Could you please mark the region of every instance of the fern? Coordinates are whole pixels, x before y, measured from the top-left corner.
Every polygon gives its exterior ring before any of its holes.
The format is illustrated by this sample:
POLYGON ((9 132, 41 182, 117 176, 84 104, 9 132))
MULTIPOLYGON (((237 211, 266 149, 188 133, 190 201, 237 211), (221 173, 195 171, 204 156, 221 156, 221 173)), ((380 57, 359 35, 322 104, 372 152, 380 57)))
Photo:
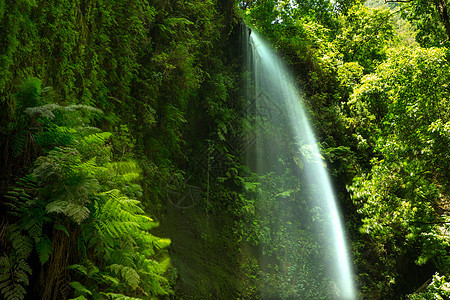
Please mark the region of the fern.
POLYGON ((26 261, 28 260, 35 246, 37 253, 42 264, 48 261, 51 254, 51 243, 48 237, 43 234, 43 227, 44 223, 50 220, 46 215, 42 202, 36 198, 37 185, 35 180, 30 176, 26 176, 17 182, 17 187, 8 192, 6 196, 9 200, 9 206, 13 209, 9 212, 19 220, 16 223, 8 226, 6 230, 6 236, 10 243, 10 246, 6 255, 2 259, 1 265, 2 265, 0 284, 2 287, 2 294, 7 299, 22 299, 25 294, 25 288, 28 284, 28 275, 31 274, 31 270, 26 261))
POLYGON ((80 283, 76 281, 74 281, 70 283, 70 286, 74 289, 77 294, 85 294, 92 295, 92 292, 83 285, 80 283))
POLYGON ((38 254, 40 262, 42 265, 46 263, 49 259, 52 252, 52 244, 50 240, 50 239, 47 238, 47 236, 43 236, 36 244, 36 250, 38 254))
POLYGON ((153 241, 153 246, 159 250, 166 248, 171 244, 171 240, 166 238, 165 239, 161 238, 156 239, 158 240, 153 241))
POLYGON ((63 231, 66 235, 67 237, 71 237, 70 236, 68 229, 64 226, 60 224, 56 224, 54 227, 54 229, 63 231))
MULTIPOLYGON (((37 243, 39 242, 43 234, 42 232, 42 228, 44 220, 44 217, 34 216, 29 216, 31 217, 25 220, 24 219, 23 226, 22 224, 23 229, 27 231, 28 235, 37 243)), ((31 211, 35 211, 34 209, 30 208, 31 211)))
POLYGON ((27 236, 22 234, 21 229, 15 224, 9 226, 7 236, 10 241, 14 251, 19 259, 23 259, 24 260, 28 258, 31 253, 33 249, 32 240, 27 236))
MULTIPOLYGON (((34 246, 41 264, 49 264, 48 270, 54 270, 52 255, 62 252, 51 249, 62 243, 54 239, 63 237, 67 240, 62 247, 73 247, 73 239, 78 238, 78 252, 75 256, 82 257, 82 262, 76 262, 68 268, 78 276, 70 284, 74 292, 75 299, 97 298, 106 297, 113 299, 138 299, 130 296, 167 294, 164 288, 167 281, 162 276, 170 262, 167 258, 159 262, 152 258, 156 252, 170 245, 170 240, 156 237, 147 232, 159 224, 146 215, 139 201, 132 198, 142 192, 138 181, 141 177, 141 171, 137 163, 131 160, 112 163, 112 146, 108 145, 114 142, 109 132, 102 132, 97 128, 85 127, 86 118, 83 113, 94 115, 102 112, 93 108, 82 106, 71 106, 65 107, 53 104, 46 104, 23 107, 23 112, 29 118, 42 123, 44 134, 38 135, 38 141, 48 147, 57 146, 36 160, 32 172, 27 178, 33 181, 32 185, 23 185, 11 191, 8 196, 15 215, 19 221, 7 231, 11 244, 9 255, 26 266, 26 262, 34 246), (45 223, 53 223, 53 237, 47 237, 43 230, 45 223), (67 239, 59 231, 63 231, 71 239, 67 239), (70 116, 65 122, 64 116, 70 116), (66 222, 67 218, 74 222, 66 222)), ((17 295, 26 285, 28 272, 17 273, 26 280, 17 286, 11 286, 10 275, 1 277, 2 296, 9 297, 12 290, 17 295)), ((60 275, 55 273, 49 276, 60 279, 60 275)))
POLYGON ((130 287, 134 290, 137 288, 140 282, 140 277, 136 270, 130 267, 125 266, 117 264, 113 264, 108 267, 111 271, 113 273, 117 275, 120 275, 130 287))
POLYGON ((44 105, 43 106, 31 107, 26 108, 24 112, 29 115, 35 117, 43 117, 51 119, 55 119, 55 116, 53 113, 53 111, 59 108, 60 108, 60 106, 56 104, 52 103, 44 105))
POLYGON ((14 96, 17 100, 19 108, 25 109, 29 107, 35 107, 41 105, 41 81, 37 78, 28 78, 22 85, 14 96))
MULTIPOLYGON (((115 162, 110 164, 110 166, 116 173, 124 175, 129 174, 136 174, 140 175, 141 171, 141 170, 137 162, 130 160, 126 160, 128 161, 115 162)), ((131 179, 130 182, 136 179, 131 179)))
POLYGON ((142 298, 130 297, 126 296, 122 294, 110 293, 103 293, 101 294, 105 296, 109 299, 114 300, 142 300, 142 298))
POLYGON ((110 285, 115 286, 119 285, 120 281, 115 277, 100 271, 99 268, 94 265, 90 260, 86 260, 84 263, 87 265, 80 264, 76 264, 69 266, 69 269, 74 270, 76 270, 79 274, 87 277, 87 278, 96 280, 102 284, 106 284, 110 285))
POLYGON ((101 132, 99 133, 94 133, 89 135, 84 138, 83 142, 87 144, 88 145, 103 145, 107 139, 108 140, 111 137, 112 133, 110 132, 101 132))
POLYGON ((69 269, 76 270, 82 275, 88 275, 88 272, 86 266, 79 264, 75 264, 70 266, 69 265, 69 269))
POLYGON ((71 202, 62 200, 58 200, 49 203, 46 207, 46 213, 61 213, 73 219, 76 223, 81 224, 84 220, 88 218, 90 213, 89 209, 86 206, 71 202))
POLYGON ((27 286, 29 283, 28 275, 32 273, 31 269, 24 259, 12 256, 2 256, 0 259, 0 290, 5 300, 16 300, 23 299, 26 293, 24 286, 27 286))
POLYGON ((102 284, 106 284, 111 285, 115 287, 119 285, 120 283, 119 279, 118 279, 115 277, 105 274, 101 274, 99 282, 102 284))
POLYGON ((64 107, 65 110, 70 112, 71 111, 82 111, 90 113, 103 114, 103 111, 100 109, 92 106, 86 105, 69 105, 64 107))
POLYGON ((132 199, 124 195, 118 190, 112 190, 101 193, 98 198, 94 202, 94 209, 93 216, 96 221, 96 229, 98 233, 98 241, 101 246, 96 249, 104 249, 103 260, 112 262, 108 268, 113 275, 118 275, 133 292, 139 284, 146 291, 152 291, 155 295, 167 293, 162 286, 167 282, 161 275, 165 272, 169 263, 170 259, 164 259, 161 264, 154 260, 147 258, 154 255, 155 251, 167 247, 170 243, 170 239, 161 239, 150 234, 148 230, 158 225, 157 222, 146 216, 144 211, 140 206, 140 201, 132 199))
POLYGON ((20 130, 18 133, 13 136, 12 141, 12 153, 15 158, 19 157, 25 150, 28 144, 29 140, 29 132, 24 130, 20 130))

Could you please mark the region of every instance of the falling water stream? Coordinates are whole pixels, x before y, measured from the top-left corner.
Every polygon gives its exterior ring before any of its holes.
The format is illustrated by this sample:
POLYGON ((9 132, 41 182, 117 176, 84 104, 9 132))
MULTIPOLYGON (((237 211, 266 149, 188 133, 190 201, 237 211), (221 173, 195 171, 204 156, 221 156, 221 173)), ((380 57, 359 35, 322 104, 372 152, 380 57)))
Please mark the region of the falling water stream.
MULTIPOLYGON (((252 128, 248 137, 247 156, 247 163, 251 170, 263 178, 275 173, 281 176, 289 172, 297 177, 298 187, 296 191, 289 190, 289 186, 285 187, 287 191, 276 196, 285 204, 278 206, 282 212, 273 211, 273 215, 280 214, 277 226, 285 231, 293 231, 285 234, 294 238, 297 242, 286 241, 286 248, 291 244, 298 248, 289 253, 284 249, 284 263, 287 275, 290 269, 300 274, 290 276, 287 284, 295 284, 294 290, 305 299, 310 295, 320 295, 329 299, 356 299, 351 262, 339 210, 327 170, 302 102, 304 98, 295 84, 292 75, 276 53, 261 37, 257 32, 246 29, 245 33, 246 45, 246 62, 248 74, 247 91, 248 104, 247 115, 252 128), (299 261, 302 254, 296 256, 295 251, 309 254, 308 262, 299 261), (320 284, 313 283, 320 280, 320 284), (322 288, 324 292, 316 290, 322 288)), ((262 265, 270 258, 259 257, 262 265)))

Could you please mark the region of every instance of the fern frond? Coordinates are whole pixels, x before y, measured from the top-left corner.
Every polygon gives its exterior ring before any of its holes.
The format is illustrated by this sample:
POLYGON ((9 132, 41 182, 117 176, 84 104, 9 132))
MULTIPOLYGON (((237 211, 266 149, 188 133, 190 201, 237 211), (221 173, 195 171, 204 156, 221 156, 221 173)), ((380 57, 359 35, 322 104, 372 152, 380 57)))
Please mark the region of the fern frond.
POLYGON ((29 283, 29 279, 27 274, 31 275, 32 273, 32 269, 24 259, 19 259, 15 267, 15 272, 13 277, 15 282, 25 284, 23 285, 28 285, 29 283))
POLYGON ((89 135, 84 138, 84 142, 88 144, 102 145, 103 144, 111 137, 112 133, 110 132, 101 132, 99 133, 94 133, 89 135))
POLYGON ((111 163, 109 166, 115 171, 119 174, 124 175, 122 174, 133 173, 142 173, 142 171, 137 162, 132 160, 126 160, 128 161, 123 161, 111 163))
POLYGON ((139 255, 136 255, 136 263, 139 267, 138 271, 146 274, 152 276, 154 275, 152 274, 163 274, 167 269, 170 265, 170 258, 167 256, 162 259, 159 261, 147 258, 145 255, 140 254, 141 255, 137 254, 139 255))
POLYGON ((96 164, 97 157, 92 157, 92 158, 86 161, 85 161, 76 167, 80 170, 84 170, 88 172, 90 174, 95 174, 95 172, 93 172, 93 169, 97 168, 97 162, 96 164))
POLYGON ((134 173, 128 173, 124 174, 121 176, 121 180, 125 182, 131 182, 139 180, 140 176, 140 173, 136 172, 132 172, 134 173))
POLYGON ((161 266, 161 271, 164 272, 169 268, 171 264, 171 260, 169 256, 168 255, 165 257, 160 261, 159 262, 160 268, 161 266))
POLYGON ((0 259, 0 277, 1 275, 0 279, 2 279, 5 275, 9 274, 9 270, 11 269, 11 265, 12 265, 10 258, 7 256, 1 256, 0 259))
POLYGON ((29 283, 28 275, 32 274, 31 273, 31 269, 27 263, 22 259, 11 256, 2 256, 0 259, 0 291, 3 296, 5 300, 12 300, 23 299, 26 293, 24 286, 27 286, 29 283))
POLYGON ((40 96, 41 92, 41 80, 33 77, 28 79, 20 86, 19 91, 15 94, 15 98, 17 99, 19 106, 23 108, 39 106, 41 98, 40 96))
POLYGON ((91 278, 99 274, 100 271, 99 268, 92 263, 91 264, 89 267, 87 276, 90 278, 91 278))
MULTIPOLYGON (((23 226, 22 224, 23 229, 27 231, 29 236, 37 243, 41 238, 42 234, 42 228, 44 220, 44 216, 40 216, 39 212, 35 213, 37 214, 31 215, 25 221, 24 219, 23 226)), ((27 212, 33 213, 31 212, 35 211, 29 208, 27 212)))
POLYGON ((69 269, 78 271, 79 273, 83 275, 87 275, 87 268, 85 266, 78 264, 73 264, 75 265, 71 265, 70 264, 69 269))
POLYGON ((74 133, 67 133, 66 127, 56 125, 52 123, 50 124, 46 124, 45 129, 42 133, 36 136, 36 140, 40 145, 49 149, 52 149, 57 146, 67 146, 72 144, 74 139, 74 133))
POLYGON ((49 152, 47 156, 42 156, 37 158, 35 162, 36 167, 33 171, 33 175, 41 185, 51 181, 57 180, 61 182, 65 180, 65 178, 69 176, 75 172, 78 165, 81 164, 81 156, 75 148, 67 147, 56 147, 55 149, 49 152))
POLYGON ((69 105, 61 108, 66 111, 73 111, 80 110, 92 113, 103 114, 103 111, 100 109, 92 106, 86 105, 69 105))
POLYGON ((47 204, 46 209, 46 213, 61 213, 73 219, 76 223, 81 224, 85 219, 89 217, 90 211, 86 206, 71 202, 63 200, 57 200, 47 204))
POLYGON ((42 265, 46 263, 49 259, 50 256, 52 252, 52 244, 50 240, 47 236, 43 235, 41 238, 36 244, 36 250, 38 254, 39 258, 40 261, 42 265))
POLYGON ((84 126, 80 127, 77 127, 77 131, 82 132, 83 132, 83 135, 88 135, 96 133, 100 133, 103 131, 100 128, 91 126, 84 126))
POLYGON ((10 201, 5 204, 11 207, 10 213, 16 216, 20 215, 24 207, 27 207, 27 203, 29 203, 31 199, 31 196, 25 192, 24 188, 15 187, 7 193, 4 197, 10 200, 10 201))
POLYGON ((105 296, 109 299, 114 300, 142 300, 142 298, 129 297, 122 294, 110 293, 100 293, 105 296))
POLYGON ((57 230, 60 230, 64 232, 69 238, 70 236, 70 235, 67 228, 64 226, 60 224, 57 224, 53 227, 57 230))
POLYGON ((26 292, 25 288, 21 285, 20 285, 13 282, 7 286, 3 289, 2 288, 2 293, 5 298, 5 300, 20 300, 24 298, 26 293, 26 292))
POLYGON ((13 248, 19 259, 27 259, 31 253, 33 248, 33 246, 31 240, 28 236, 22 235, 20 228, 15 224, 9 226, 7 236, 10 241, 13 248))
POLYGON ((127 247, 115 247, 117 248, 111 250, 110 255, 110 261, 115 263, 116 264, 127 266, 135 266, 135 260, 136 252, 131 250, 132 249, 124 249, 127 247))
POLYGON ((167 247, 171 244, 171 240, 167 238, 159 238, 153 242, 153 246, 159 250, 160 250, 167 247))
POLYGON ((52 103, 44 105, 43 106, 31 107, 26 108, 24 112, 29 115, 34 116, 34 115, 38 115, 38 117, 44 117, 49 118, 54 120, 55 116, 53 113, 54 110, 60 108, 60 106, 56 104, 52 103))
POLYGON ((17 134, 13 136, 12 141, 12 153, 15 158, 19 157, 24 151, 26 148, 28 144, 29 138, 29 132, 24 130, 20 130, 17 134))
POLYGON ((117 275, 120 275, 130 287, 134 290, 138 287, 140 281, 140 277, 136 270, 130 267, 125 266, 117 264, 113 264, 108 267, 111 271, 113 273, 117 275))
POLYGON ((100 282, 103 284, 112 284, 114 286, 118 286, 120 283, 119 279, 118 279, 115 277, 105 274, 101 274, 100 277, 100 282))
POLYGON ((73 289, 74 287, 75 292, 81 294, 85 294, 92 295, 93 293, 83 285, 80 282, 76 281, 72 281, 74 282, 70 282, 70 287, 71 285, 73 289))
POLYGON ((37 187, 36 180, 31 174, 28 174, 24 176, 20 178, 21 179, 17 181, 16 184, 23 187, 24 188, 28 189, 29 188, 33 189, 37 187))
POLYGON ((77 130, 75 128, 66 126, 57 126, 55 129, 56 132, 58 132, 72 135, 73 134, 77 133, 77 130))
POLYGON ((143 230, 147 231, 157 227, 159 226, 159 222, 154 221, 154 220, 149 217, 145 215, 139 215, 140 228, 143 230))

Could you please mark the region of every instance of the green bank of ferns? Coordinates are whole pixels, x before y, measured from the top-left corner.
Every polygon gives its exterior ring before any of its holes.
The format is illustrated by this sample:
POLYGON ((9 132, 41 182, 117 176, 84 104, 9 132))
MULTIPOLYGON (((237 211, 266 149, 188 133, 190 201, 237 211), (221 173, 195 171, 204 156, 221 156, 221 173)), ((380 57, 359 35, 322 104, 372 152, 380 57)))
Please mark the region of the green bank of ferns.
POLYGON ((86 106, 63 106, 41 103, 40 81, 34 80, 25 84, 21 92, 16 95, 19 104, 16 126, 10 129, 11 141, 25 135, 28 140, 23 143, 12 143, 13 153, 20 154, 29 151, 28 146, 38 149, 41 155, 34 160, 30 173, 21 178, 7 196, 10 213, 2 221, 0 240, 3 249, 0 255, 0 293, 6 299, 23 299, 29 286, 38 291, 43 299, 140 299, 168 293, 168 284, 163 275, 169 265, 169 258, 160 250, 170 245, 170 240, 156 237, 148 232, 159 224, 145 214, 139 201, 134 199, 141 195, 141 188, 139 184, 140 170, 137 164, 130 158, 114 161, 114 147, 111 133, 87 126, 99 111, 86 106))

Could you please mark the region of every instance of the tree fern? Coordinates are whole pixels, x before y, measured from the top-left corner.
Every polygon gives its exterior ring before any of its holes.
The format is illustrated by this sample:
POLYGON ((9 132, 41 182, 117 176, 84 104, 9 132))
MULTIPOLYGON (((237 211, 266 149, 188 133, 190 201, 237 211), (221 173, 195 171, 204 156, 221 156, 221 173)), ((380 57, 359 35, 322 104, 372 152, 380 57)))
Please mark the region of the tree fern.
MULTIPOLYGON (((8 194, 8 204, 17 223, 9 227, 7 233, 10 244, 1 266, 8 275, 1 276, 0 287, 4 298, 11 299, 17 295, 23 298, 30 270, 26 262, 34 249, 42 265, 46 264, 46 274, 58 282, 65 281, 64 272, 60 270, 62 247, 69 253, 66 263, 71 260, 69 269, 74 278, 70 286, 76 299, 97 298, 106 297, 110 299, 139 299, 134 297, 166 294, 167 280, 162 276, 170 261, 164 257, 160 262, 154 257, 157 252, 169 246, 171 240, 154 237, 149 231, 159 224, 147 216, 136 197, 142 194, 142 189, 138 181, 141 177, 141 170, 134 160, 125 160, 113 162, 111 133, 85 126, 90 117, 102 111, 92 108, 78 105, 65 107, 54 104, 42 104, 41 98, 22 107, 23 114, 40 123, 41 128, 36 140, 48 148, 45 154, 36 159, 30 174, 23 179, 24 184, 20 184, 8 194), (11 278, 19 278, 18 284, 13 283, 11 278), (82 259, 73 262, 74 257, 82 259), (14 260, 14 265, 6 262, 14 260), (18 273, 12 274, 15 269, 18 273)), ((44 293, 63 293, 52 289, 62 289, 63 284, 47 285, 44 293)))

